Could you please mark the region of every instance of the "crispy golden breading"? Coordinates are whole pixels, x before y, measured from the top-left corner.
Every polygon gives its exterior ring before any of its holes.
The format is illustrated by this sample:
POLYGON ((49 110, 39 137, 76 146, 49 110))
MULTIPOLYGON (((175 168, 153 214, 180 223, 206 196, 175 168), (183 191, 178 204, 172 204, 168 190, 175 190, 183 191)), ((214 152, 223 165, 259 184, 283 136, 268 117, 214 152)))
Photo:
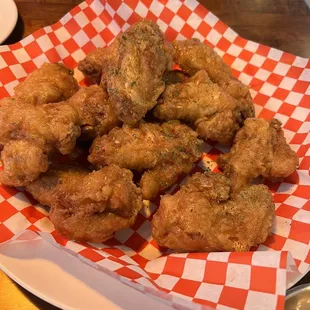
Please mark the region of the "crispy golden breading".
POLYGON ((160 94, 164 91, 165 85, 163 78, 165 71, 171 69, 172 65, 172 46, 166 39, 156 23, 147 20, 143 20, 136 23, 123 33, 116 37, 115 41, 107 48, 98 52, 100 61, 94 61, 97 57, 95 51, 91 57, 91 61, 84 60, 78 67, 87 74, 94 71, 96 76, 98 72, 98 63, 102 63, 102 78, 101 82, 107 89, 108 94, 111 101, 115 106, 120 120, 128 124, 134 124, 145 116, 146 112, 154 107, 160 94), (88 67, 95 63, 94 70, 88 67))
POLYGON ((83 140, 92 140, 96 137, 107 133, 113 128, 120 125, 115 109, 109 100, 106 91, 101 87, 97 85, 93 85, 89 87, 83 87, 68 100, 67 99, 66 103, 74 107, 78 112, 80 118, 81 124, 81 131, 82 129, 81 138, 83 140))
POLYGON ((98 48, 88 54, 85 58, 78 63, 78 68, 85 76, 89 78, 94 82, 98 84, 99 84, 101 79, 103 66, 104 66, 104 62, 107 57, 109 52, 109 48, 98 48))
POLYGON ((53 168, 26 188, 33 196, 43 203, 51 206, 50 217, 55 226, 55 229, 66 237, 74 240, 92 242, 102 242, 112 237, 115 232, 123 228, 130 227, 135 221, 137 215, 142 206, 142 201, 141 190, 136 187, 132 180, 133 175, 129 170, 121 168, 115 165, 112 165, 90 173, 82 168, 67 166, 57 166, 53 168))
POLYGON ((230 181, 222 175, 209 173, 205 174, 197 173, 188 180, 175 195, 165 195, 161 200, 159 208, 153 217, 152 224, 152 235, 159 245, 179 251, 248 251, 251 247, 263 243, 271 232, 274 217, 275 207, 267 187, 263 185, 254 185, 245 188, 234 198, 230 197, 230 181))
POLYGON ((209 46, 201 42, 197 39, 190 39, 192 40, 174 41, 173 44, 175 50, 174 59, 177 64, 188 74, 192 76, 200 70, 205 70, 208 74, 212 82, 219 84, 226 92, 237 100, 244 117, 244 118, 256 116, 251 96, 248 87, 233 77, 230 68, 226 65, 218 54, 209 46))
POLYGON ((225 175, 231 178, 233 190, 237 192, 245 185, 249 184, 258 177, 261 176, 272 181, 277 181, 281 180, 294 172, 298 163, 298 158, 294 151, 291 150, 285 139, 280 121, 273 119, 269 121, 262 119, 249 118, 245 121, 244 126, 237 134, 235 138, 234 143, 229 153, 220 155, 218 161, 219 166, 224 170, 225 175))
POLYGON ((200 158, 202 151, 202 141, 197 138, 197 133, 187 126, 175 121, 160 125, 148 123, 140 123, 138 128, 132 128, 125 126, 122 128, 114 128, 109 134, 95 140, 90 150, 89 162, 99 167, 112 164, 116 164, 121 167, 133 170, 144 172, 141 181, 142 194, 145 199, 150 199, 155 197, 159 191, 165 189, 174 183, 179 175, 183 173, 187 173, 192 169, 192 164, 200 158))
POLYGON ((63 154, 69 154, 74 149, 76 140, 80 134, 79 119, 77 111, 69 105, 60 103, 40 105, 36 106, 22 102, 13 98, 6 98, 0 102, 0 144, 4 146, 5 153, 2 156, 4 167, 2 182, 4 184, 14 186, 21 186, 34 179, 41 172, 47 169, 46 161, 46 156, 53 152, 58 151, 63 154), (28 153, 26 145, 31 145, 28 153), (23 141, 19 143, 12 143, 15 141, 23 141), (26 168, 30 164, 34 166, 26 168))
POLYGON ((12 140, 5 144, 3 149, 1 152, 1 159, 4 169, 0 171, 0 183, 10 186, 22 186, 36 179, 40 174, 48 169, 48 157, 43 153, 42 149, 34 144, 34 143, 23 140, 17 141, 12 140))
POLYGON ((243 114, 236 100, 225 92, 218 84, 212 82, 205 71, 201 69, 195 75, 181 83, 172 84, 167 86, 163 94, 159 105, 155 107, 153 112, 155 116, 161 120, 171 120, 178 119, 189 123, 197 132, 202 138, 209 139, 225 144, 231 144, 236 133, 243 124, 244 119, 243 114))
POLYGON ((77 82, 73 76, 73 71, 61 64, 53 63, 44 63, 41 67, 28 75, 26 79, 14 88, 15 97, 22 102, 29 104, 38 105, 49 103, 59 102, 67 99, 73 95, 79 88, 77 82))
POLYGON ((57 196, 57 192, 61 189, 69 193, 73 192, 82 181, 86 175, 87 175, 91 172, 84 167, 73 164, 56 164, 50 166, 47 171, 38 178, 32 182, 26 185, 25 188, 37 201, 43 205, 50 206, 55 200, 57 196))

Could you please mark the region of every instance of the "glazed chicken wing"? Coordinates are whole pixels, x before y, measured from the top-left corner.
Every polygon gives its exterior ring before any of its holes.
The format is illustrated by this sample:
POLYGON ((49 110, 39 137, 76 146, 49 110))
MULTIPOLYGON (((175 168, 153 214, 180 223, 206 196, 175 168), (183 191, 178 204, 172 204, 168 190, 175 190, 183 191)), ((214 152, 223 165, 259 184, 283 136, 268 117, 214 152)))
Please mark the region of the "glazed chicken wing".
POLYGON ((141 181, 141 186, 144 199, 154 198, 160 190, 164 190, 175 182, 179 175, 190 172, 193 163, 199 159, 201 155, 202 141, 197 138, 197 134, 187 126, 176 121, 165 123, 161 125, 146 123, 140 123, 138 128, 131 128, 126 126, 122 128, 114 128, 109 134, 95 140, 90 151, 89 161, 96 166, 100 167, 111 164, 116 164, 121 167, 137 171, 144 172, 141 181))
MULTIPOLYGON (((156 23, 146 20, 142 20, 131 27, 125 32, 119 35, 111 45, 111 46, 97 53, 102 55, 101 61, 95 63, 102 63, 102 78, 101 82, 106 88, 111 101, 114 104, 120 120, 128 124, 133 124, 142 119, 148 110, 152 109, 156 105, 158 97, 164 91, 165 85, 163 78, 164 72, 172 67, 172 47, 165 38, 156 23)), ((84 60, 79 67, 83 72, 83 68, 89 68, 84 60)), ((88 69, 84 71, 86 75, 92 70, 88 69)), ((92 54, 92 61, 98 57, 92 54)), ((94 72, 99 72, 95 68, 94 72)))
POLYGON ((55 226, 56 230, 67 238, 79 241, 96 242, 102 242, 112 237, 115 232, 123 228, 130 227, 135 221, 137 214, 142 207, 142 203, 141 190, 136 187, 132 180, 133 175, 129 170, 120 168, 116 165, 112 165, 90 173, 86 170, 72 166, 54 167, 34 182, 26 187, 29 192, 42 203, 51 206, 50 217, 55 226))
POLYGON ((173 195, 166 195, 161 199, 159 208, 153 217, 152 224, 152 235, 159 245, 179 251, 247 251, 252 247, 263 243, 271 232, 274 217, 275 207, 267 187, 263 185, 254 185, 245 188, 234 198, 230 198, 230 181, 224 175, 208 173, 195 173, 178 192, 173 195))
POLYGON ((67 99, 73 95, 79 88, 77 82, 73 76, 73 71, 61 64, 53 63, 44 63, 40 68, 30 73, 26 79, 14 88, 14 96, 20 101, 28 104, 39 105, 49 103, 59 102, 67 99))
POLYGON ((245 185, 250 184, 252 180, 256 179, 257 177, 261 176, 272 181, 279 181, 293 173, 298 165, 298 158, 294 151, 291 150, 285 139, 281 124, 278 120, 274 119, 269 121, 262 119, 254 119, 250 118, 245 121, 244 127, 237 133, 234 143, 229 153, 219 156, 218 163, 223 170, 225 175, 231 178, 233 190, 237 192, 245 185))
POLYGON ((97 85, 93 85, 89 87, 83 87, 68 100, 67 99, 66 103, 74 107, 78 112, 81 122, 81 131, 82 129, 81 138, 83 140, 92 140, 96 137, 107 133, 113 128, 120 125, 116 112, 113 106, 109 100, 106 92, 103 88, 97 85))
POLYGON ((63 154, 68 154, 74 149, 76 140, 80 134, 79 119, 77 111, 69 105, 59 103, 36 106, 22 102, 13 98, 8 98, 0 101, 0 143, 3 147, 1 158, 4 165, 3 170, 0 175, 0 182, 7 185, 14 186, 23 186, 28 182, 32 181, 42 172, 47 170, 47 156, 53 152, 58 151, 63 154))
POLYGON ((239 107, 243 114, 244 118, 255 116, 255 112, 254 107, 248 87, 233 77, 230 68, 225 64, 221 58, 212 48, 196 39, 190 39, 192 40, 174 41, 173 44, 175 50, 174 57, 175 62, 188 74, 192 76, 200 70, 205 70, 208 74, 212 82, 219 84, 228 94, 238 100, 239 107))
POLYGON ((210 139, 225 144, 231 144, 236 133, 242 125, 244 120, 242 112, 236 100, 225 92, 218 84, 212 82, 206 72, 203 70, 197 72, 193 77, 185 79, 182 83, 171 84, 167 86, 163 94, 159 105, 156 106, 153 112, 155 116, 161 120, 172 120, 177 119, 188 122, 197 132, 201 137, 210 139))

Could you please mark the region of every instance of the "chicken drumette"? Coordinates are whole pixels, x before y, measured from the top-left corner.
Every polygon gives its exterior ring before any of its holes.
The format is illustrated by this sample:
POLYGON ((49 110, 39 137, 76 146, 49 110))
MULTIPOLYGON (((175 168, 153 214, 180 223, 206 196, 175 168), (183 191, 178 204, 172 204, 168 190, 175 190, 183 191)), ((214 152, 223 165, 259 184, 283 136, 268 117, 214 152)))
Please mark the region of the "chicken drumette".
POLYGON ((123 228, 127 228, 134 224, 137 215, 142 206, 142 199, 141 192, 132 181, 133 174, 128 170, 121 168, 115 165, 110 165, 99 170, 91 172, 84 168, 73 166, 55 166, 50 168, 47 173, 41 175, 38 179, 26 186, 26 190, 30 192, 38 201, 45 205, 51 206, 50 217, 57 231, 66 237, 73 240, 91 242, 103 242, 112 237, 115 232, 123 228))
POLYGON ((207 174, 197 173, 188 180, 175 195, 166 195, 161 199, 159 208, 153 217, 152 224, 152 235, 159 245, 179 251, 248 251, 251 247, 263 243, 271 232, 275 209, 271 194, 265 185, 253 185, 245 188, 237 195, 232 198, 230 194, 231 185, 229 179, 220 174, 206 173, 207 174))
POLYGON ((197 138, 197 133, 187 126, 175 121, 160 125, 148 123, 140 123, 138 128, 131 128, 126 126, 122 128, 114 128, 109 134, 95 140, 90 151, 89 161, 96 166, 99 167, 111 164, 115 164, 128 169, 144 172, 140 181, 142 191, 144 199, 153 199, 158 193, 158 192, 167 188, 174 183, 181 174, 189 172, 192 168, 193 163, 201 157, 202 141, 197 138))
POLYGON ((29 104, 38 105, 63 101, 71 97, 79 88, 77 82, 73 76, 73 71, 61 64, 55 63, 44 63, 41 67, 28 75, 26 79, 14 88, 14 97, 20 101, 29 104))
POLYGON ((232 187, 234 191, 238 192, 246 185, 250 184, 253 180, 260 176, 273 181, 279 181, 293 173, 298 165, 298 158, 294 151, 290 148, 285 139, 281 124, 278 120, 274 119, 270 120, 249 118, 245 121, 244 126, 237 134, 230 152, 219 156, 218 163, 223 170, 225 175, 229 177, 232 181, 232 187))
POLYGON ((211 81, 206 71, 202 70, 197 72, 194 76, 185 79, 184 82, 167 85, 159 104, 154 109, 153 114, 158 118, 162 120, 171 120, 178 119, 189 123, 197 132, 201 137, 210 139, 225 144, 231 144, 236 133, 243 124, 244 120, 243 112, 237 101, 226 92, 217 84, 211 81))

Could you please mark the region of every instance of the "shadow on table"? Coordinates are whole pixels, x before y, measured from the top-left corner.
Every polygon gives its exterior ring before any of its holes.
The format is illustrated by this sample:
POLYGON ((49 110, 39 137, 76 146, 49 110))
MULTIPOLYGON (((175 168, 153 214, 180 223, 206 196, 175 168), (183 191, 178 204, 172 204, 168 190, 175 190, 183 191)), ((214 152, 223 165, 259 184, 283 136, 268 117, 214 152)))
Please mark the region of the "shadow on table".
POLYGON ((18 14, 18 18, 17 23, 13 31, 7 39, 1 44, 0 45, 6 45, 13 44, 19 42, 23 37, 24 31, 25 25, 24 27, 24 22, 20 14, 18 14))

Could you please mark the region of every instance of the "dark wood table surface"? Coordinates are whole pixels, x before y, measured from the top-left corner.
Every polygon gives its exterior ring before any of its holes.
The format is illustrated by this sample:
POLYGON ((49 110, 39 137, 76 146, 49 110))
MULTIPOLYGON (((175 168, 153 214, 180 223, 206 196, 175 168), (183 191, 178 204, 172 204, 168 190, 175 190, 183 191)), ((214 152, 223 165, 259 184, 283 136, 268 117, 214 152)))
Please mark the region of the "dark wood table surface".
MULTIPOLYGON (((201 3, 237 32, 244 38, 268 45, 299 56, 310 58, 310 11, 303 0, 200 0, 201 3)), ((9 44, 17 42, 26 36, 38 29, 56 22, 65 14, 76 5, 83 1, 78 0, 15 0, 19 11, 19 16, 17 25, 12 34, 3 44, 9 44)), ((0 309, 22 309, 26 310, 41 309, 57 309, 42 300, 29 293, 14 283, 0 270, 0 309)), ((298 283, 299 284, 306 283, 310 283, 310 273, 298 283)))

